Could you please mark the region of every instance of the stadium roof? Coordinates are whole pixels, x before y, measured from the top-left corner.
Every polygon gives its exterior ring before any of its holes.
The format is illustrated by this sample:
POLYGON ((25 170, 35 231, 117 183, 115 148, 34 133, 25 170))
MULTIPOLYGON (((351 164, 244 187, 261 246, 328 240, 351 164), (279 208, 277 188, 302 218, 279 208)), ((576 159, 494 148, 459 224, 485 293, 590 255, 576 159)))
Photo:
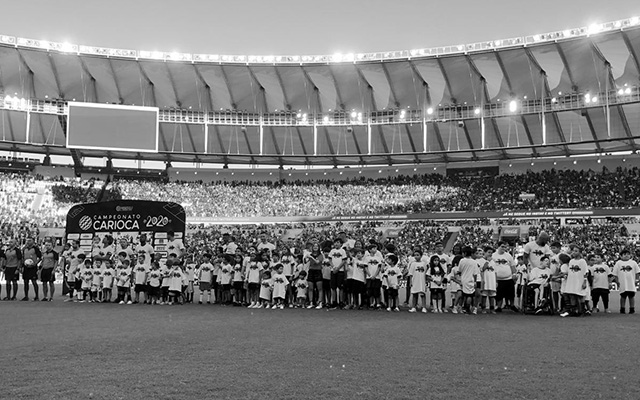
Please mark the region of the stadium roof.
POLYGON ((540 35, 448 47, 379 53, 324 56, 216 56, 107 49, 0 36, 0 106, 2 117, 0 149, 90 157, 139 158, 172 161, 192 161, 231 164, 244 163, 283 165, 323 164, 328 165, 396 164, 507 159, 637 150, 640 143, 640 24, 637 17, 622 21, 540 35), (67 101, 160 107, 160 154, 141 154, 126 151, 72 150, 65 148, 67 101))

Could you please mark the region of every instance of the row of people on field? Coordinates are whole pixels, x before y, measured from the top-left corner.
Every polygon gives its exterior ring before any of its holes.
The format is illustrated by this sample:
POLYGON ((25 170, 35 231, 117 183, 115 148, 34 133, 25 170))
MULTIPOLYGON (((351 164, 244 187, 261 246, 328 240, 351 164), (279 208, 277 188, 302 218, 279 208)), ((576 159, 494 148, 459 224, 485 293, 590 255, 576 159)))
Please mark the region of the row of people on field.
MULTIPOLYGON (((560 253, 560 245, 552 242, 549 253, 533 247, 539 243, 532 243, 528 253, 514 261, 505 242, 498 243, 497 251, 490 247, 482 249, 465 246, 461 256, 452 257, 443 253, 426 256, 417 247, 404 266, 390 248, 384 256, 375 243, 370 243, 366 248, 345 249, 342 239, 336 239, 332 248, 320 249, 317 243, 301 254, 252 249, 245 255, 235 249, 233 253, 205 254, 199 264, 185 263, 183 267, 174 254, 163 267, 158 262, 146 263, 144 254, 138 255, 137 264, 132 266, 124 253, 119 254, 115 269, 110 261, 97 260, 74 272, 77 286, 93 301, 103 292, 117 286, 119 295, 125 296, 132 287, 137 299, 144 292, 146 301, 155 302, 154 293, 163 293, 161 301, 167 301, 169 294, 174 294, 172 301, 182 298, 192 302, 194 281, 200 291, 199 302, 211 302, 212 291, 216 300, 225 304, 245 304, 253 308, 290 305, 321 308, 325 306, 354 308, 369 307, 396 310, 399 305, 399 289, 404 285, 411 299, 409 312, 427 311, 427 292, 430 298, 430 308, 436 312, 445 312, 448 295, 452 311, 477 313, 479 307, 490 313, 498 312, 504 308, 517 309, 515 297, 527 289, 549 292, 554 311, 577 315, 591 308, 590 301, 596 309, 601 299, 607 312, 609 285, 615 281, 621 293, 621 313, 629 300, 630 313, 635 312, 634 301, 637 281, 640 277, 637 263, 630 259, 629 251, 623 251, 613 269, 602 263, 601 255, 593 254, 584 259, 578 246, 571 246, 570 255, 560 253), (121 279, 113 279, 113 268, 121 279), (187 295, 180 297, 181 287, 187 295)), ((128 300, 119 296, 118 303, 128 300)))

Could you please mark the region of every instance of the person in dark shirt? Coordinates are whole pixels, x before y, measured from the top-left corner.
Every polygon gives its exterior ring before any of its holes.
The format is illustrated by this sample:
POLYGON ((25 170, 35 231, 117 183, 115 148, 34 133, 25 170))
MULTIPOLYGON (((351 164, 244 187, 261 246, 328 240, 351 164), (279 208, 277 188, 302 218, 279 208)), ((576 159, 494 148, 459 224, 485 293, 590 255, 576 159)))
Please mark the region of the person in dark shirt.
POLYGON ((55 288, 54 284, 55 276, 55 269, 59 261, 59 255, 53 248, 53 243, 49 240, 45 242, 45 250, 42 256, 42 263, 40 271, 40 277, 43 288, 43 296, 42 301, 52 301, 55 288))
POLYGON ((39 248, 35 244, 33 238, 27 238, 26 241, 25 246, 22 251, 23 269, 22 271, 24 287, 24 297, 22 301, 29 301, 29 282, 31 282, 33 286, 35 294, 34 301, 39 301, 39 289, 37 284, 38 270, 38 265, 41 260, 42 254, 39 248))

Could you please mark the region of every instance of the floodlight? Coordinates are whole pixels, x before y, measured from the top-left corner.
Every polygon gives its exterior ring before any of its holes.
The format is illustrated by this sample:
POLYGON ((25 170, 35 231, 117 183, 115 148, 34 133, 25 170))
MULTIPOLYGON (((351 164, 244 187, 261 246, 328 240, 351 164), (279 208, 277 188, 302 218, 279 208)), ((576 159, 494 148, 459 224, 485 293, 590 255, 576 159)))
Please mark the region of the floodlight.
POLYGON ((601 32, 603 28, 601 24, 598 24, 594 23, 588 27, 588 33, 591 34, 595 34, 601 32))
POLYGON ((352 119, 355 119, 357 117, 357 113, 354 111, 352 111, 351 114, 350 113, 352 119))
POLYGON ((514 100, 512 100, 509 104, 509 108, 510 112, 515 112, 517 109, 517 102, 514 100))
POLYGON ((67 42, 64 42, 61 46, 61 51, 66 52, 73 52, 74 50, 74 46, 71 44, 67 42))
POLYGON ((591 101, 592 103, 596 103, 598 102, 598 98, 599 97, 596 96, 592 97, 591 101))
POLYGON ((618 91, 618 95, 624 95, 624 89, 619 89, 618 91))
POLYGON ((427 114, 430 115, 432 115, 434 111, 433 108, 429 107, 427 110, 427 114))
POLYGON ((329 117, 328 116, 324 116, 323 119, 323 121, 326 125, 329 121, 329 117))
POLYGON ((479 115, 480 113, 480 108, 476 108, 474 111, 475 116, 476 115, 479 115))
POLYGON ((631 94, 631 88, 627 87, 625 90, 625 94, 631 94))
POLYGON ((406 115, 406 111, 405 110, 401 110, 400 113, 400 118, 403 119, 404 119, 406 115))

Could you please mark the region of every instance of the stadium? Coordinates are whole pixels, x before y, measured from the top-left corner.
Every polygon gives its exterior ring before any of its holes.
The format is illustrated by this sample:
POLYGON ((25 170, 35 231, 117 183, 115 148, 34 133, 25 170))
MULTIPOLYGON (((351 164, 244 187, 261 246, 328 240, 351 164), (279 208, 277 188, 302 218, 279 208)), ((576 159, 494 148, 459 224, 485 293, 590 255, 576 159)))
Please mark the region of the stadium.
POLYGON ((640 18, 629 18, 577 28, 463 44, 407 50, 319 55, 230 55, 136 50, 0 35, 0 207, 2 211, 0 301, 6 362, 2 367, 7 398, 123 398, 136 396, 162 398, 294 398, 446 398, 472 396, 491 398, 637 398, 637 318, 633 298, 640 282, 640 79, 640 18), (33 385, 32 376, 43 373, 41 384, 33 385), (493 271, 506 268, 506 279, 493 271))

